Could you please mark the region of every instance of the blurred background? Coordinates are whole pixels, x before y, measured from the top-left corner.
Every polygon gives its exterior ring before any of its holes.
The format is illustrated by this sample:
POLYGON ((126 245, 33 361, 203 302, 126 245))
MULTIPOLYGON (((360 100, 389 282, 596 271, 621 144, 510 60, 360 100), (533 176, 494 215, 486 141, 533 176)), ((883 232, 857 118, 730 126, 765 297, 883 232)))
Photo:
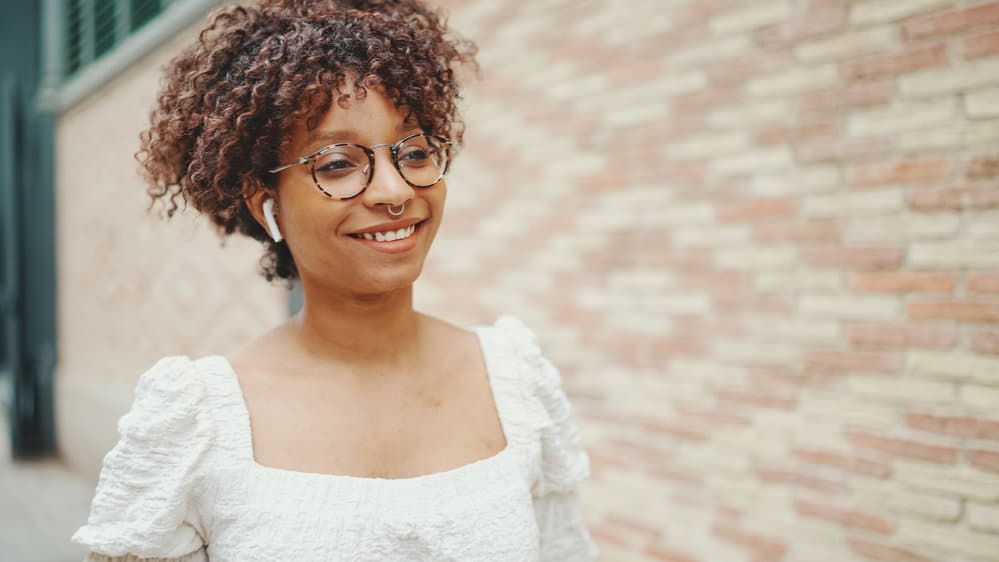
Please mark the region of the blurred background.
MULTIPOLYGON (((725 562, 830 561, 969 562, 999 560, 999 2, 966 0, 489 0, 441 0, 456 32, 479 43, 482 72, 465 90, 466 145, 450 173, 447 217, 416 293, 419 308, 463 324, 491 323, 500 312, 518 315, 536 330, 548 355, 561 368, 594 472, 581 491, 588 523, 606 561, 725 562)), ((103 455, 117 442, 116 420, 129 406, 137 376, 162 355, 224 352, 287 317, 298 299, 256 275, 259 245, 234 238, 221 247, 210 226, 189 212, 166 224, 151 214, 132 159, 166 60, 194 38, 215 2, 208 0, 4 0, 0 28, 0 252, 0 388, 10 452, 0 465, 0 538, 5 560, 63 562, 83 555, 67 539, 84 522, 103 455)))

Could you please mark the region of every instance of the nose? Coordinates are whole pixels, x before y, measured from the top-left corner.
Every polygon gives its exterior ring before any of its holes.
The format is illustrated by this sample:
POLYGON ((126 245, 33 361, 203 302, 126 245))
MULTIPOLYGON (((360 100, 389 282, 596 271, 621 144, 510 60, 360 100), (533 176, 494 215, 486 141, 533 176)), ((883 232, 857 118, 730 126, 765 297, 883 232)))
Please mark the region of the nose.
POLYGON ((372 206, 381 205, 397 206, 405 203, 414 197, 414 190, 401 175, 394 163, 389 147, 379 147, 374 149, 374 159, 375 163, 372 176, 368 186, 362 195, 366 205, 372 206))

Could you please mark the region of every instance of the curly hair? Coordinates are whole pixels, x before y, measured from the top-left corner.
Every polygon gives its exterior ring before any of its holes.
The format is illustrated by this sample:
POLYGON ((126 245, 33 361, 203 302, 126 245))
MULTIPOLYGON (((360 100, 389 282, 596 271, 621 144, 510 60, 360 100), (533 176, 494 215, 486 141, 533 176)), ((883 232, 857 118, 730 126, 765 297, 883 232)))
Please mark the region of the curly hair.
POLYGON ((141 147, 136 154, 153 205, 162 201, 169 219, 179 209, 178 198, 209 217, 223 237, 238 231, 267 245, 260 264, 266 280, 298 278, 298 271, 286 243, 274 243, 251 214, 244 198, 264 187, 273 187, 275 179, 265 171, 278 165, 278 156, 290 139, 289 130, 303 119, 311 129, 334 102, 344 106, 348 98, 342 93, 350 80, 356 97, 363 99, 368 88, 378 87, 395 106, 403 109, 427 133, 449 136, 460 145, 464 129, 456 108, 460 95, 456 72, 462 64, 476 68, 474 44, 448 36, 446 19, 418 0, 264 0, 248 6, 232 5, 214 11, 197 41, 167 64, 161 92, 152 111, 150 128, 140 135, 141 147))

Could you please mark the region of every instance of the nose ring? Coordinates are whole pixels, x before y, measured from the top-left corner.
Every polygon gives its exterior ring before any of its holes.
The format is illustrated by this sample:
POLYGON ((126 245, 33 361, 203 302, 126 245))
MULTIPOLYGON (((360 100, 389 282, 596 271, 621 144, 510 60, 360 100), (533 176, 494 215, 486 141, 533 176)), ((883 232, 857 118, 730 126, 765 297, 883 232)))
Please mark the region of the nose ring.
POLYGON ((387 211, 391 216, 395 216, 397 217, 402 215, 405 211, 405 203, 400 204, 397 211, 392 208, 395 206, 389 205, 387 207, 387 211))

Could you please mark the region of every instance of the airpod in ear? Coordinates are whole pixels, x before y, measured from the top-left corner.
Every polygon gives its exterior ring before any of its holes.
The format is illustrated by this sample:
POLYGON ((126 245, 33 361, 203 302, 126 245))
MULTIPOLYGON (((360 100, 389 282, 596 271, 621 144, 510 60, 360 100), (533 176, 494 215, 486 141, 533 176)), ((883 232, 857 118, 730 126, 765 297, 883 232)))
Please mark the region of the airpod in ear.
POLYGON ((268 198, 263 203, 263 209, 269 232, 274 242, 280 242, 283 238, 275 219, 274 210, 275 202, 273 198, 268 198))

